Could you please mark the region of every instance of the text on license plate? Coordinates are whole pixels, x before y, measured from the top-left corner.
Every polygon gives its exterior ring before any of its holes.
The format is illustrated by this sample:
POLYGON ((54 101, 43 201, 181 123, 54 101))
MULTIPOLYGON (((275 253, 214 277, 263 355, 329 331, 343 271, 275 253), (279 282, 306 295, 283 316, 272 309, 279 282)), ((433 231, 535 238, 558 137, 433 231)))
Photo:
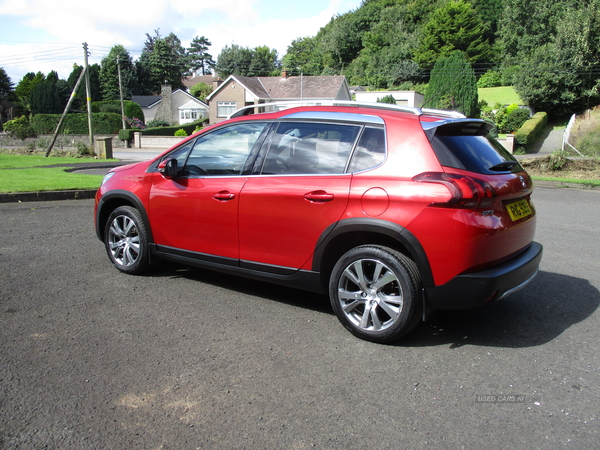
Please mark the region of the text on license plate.
POLYGON ((526 199, 520 200, 506 205, 507 210, 512 221, 515 221, 525 217, 531 215, 532 213, 531 209, 526 199))

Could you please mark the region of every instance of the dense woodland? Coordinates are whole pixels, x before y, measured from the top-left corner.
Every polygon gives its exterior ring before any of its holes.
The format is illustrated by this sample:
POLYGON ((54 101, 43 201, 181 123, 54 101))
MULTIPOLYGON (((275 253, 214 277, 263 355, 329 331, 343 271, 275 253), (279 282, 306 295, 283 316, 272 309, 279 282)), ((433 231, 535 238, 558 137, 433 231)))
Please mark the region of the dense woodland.
MULTIPOLYGON (((101 63, 90 67, 92 99, 111 100, 119 98, 117 63, 120 67, 124 96, 156 94, 165 80, 177 89, 185 75, 215 73, 224 78, 231 74, 247 76, 278 75, 283 67, 294 75, 345 75, 350 85, 360 85, 372 90, 413 89, 432 95, 428 85, 435 85, 443 106, 452 107, 454 97, 443 92, 447 83, 431 80, 436 76, 454 79, 465 74, 464 64, 469 72, 462 82, 482 87, 514 86, 522 99, 535 111, 545 111, 556 118, 579 112, 600 103, 600 0, 366 0, 355 10, 335 17, 314 36, 297 37, 283 56, 266 46, 251 48, 236 45, 226 46, 215 59, 209 52, 211 44, 207 37, 196 37, 187 49, 173 33, 163 37, 157 29, 153 35, 147 34, 140 59, 134 61, 122 45, 115 45, 101 63), (448 60, 462 61, 462 65, 449 64, 448 60)), ((0 114, 12 104, 20 115, 61 112, 83 67, 76 65, 66 80, 53 71, 49 75, 29 73, 15 85, 0 68, 0 114)), ((207 95, 208 89, 194 89, 199 97, 207 95)), ((84 104, 79 100, 74 109, 83 109, 84 104)), ((85 99, 82 86, 78 98, 85 99)))

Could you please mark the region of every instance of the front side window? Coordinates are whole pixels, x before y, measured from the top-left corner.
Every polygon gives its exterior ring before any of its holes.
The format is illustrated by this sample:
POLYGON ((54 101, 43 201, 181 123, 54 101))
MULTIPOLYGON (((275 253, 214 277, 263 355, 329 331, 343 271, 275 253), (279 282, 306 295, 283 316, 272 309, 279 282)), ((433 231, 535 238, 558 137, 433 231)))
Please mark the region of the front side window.
POLYGON ((344 173, 349 155, 361 128, 357 125, 346 125, 323 123, 306 123, 284 122, 279 125, 273 138, 262 168, 262 174, 293 174, 344 173))
POLYGON ((236 102, 217 102, 217 116, 220 117, 227 117, 234 113, 236 111, 237 107, 237 106, 236 102))
POLYGON ((241 123, 222 128, 201 136, 196 141, 184 166, 184 174, 189 176, 224 175, 239 175, 254 145, 264 129, 267 123, 241 123))

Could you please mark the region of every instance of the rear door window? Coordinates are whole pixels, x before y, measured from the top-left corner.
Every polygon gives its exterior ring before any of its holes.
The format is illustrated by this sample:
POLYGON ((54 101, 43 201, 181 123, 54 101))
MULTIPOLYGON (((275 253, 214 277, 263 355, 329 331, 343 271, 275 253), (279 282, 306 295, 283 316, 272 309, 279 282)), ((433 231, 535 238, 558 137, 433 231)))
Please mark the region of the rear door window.
POLYGON ((359 125, 347 125, 327 123, 315 123, 281 122, 273 137, 261 171, 262 174, 329 174, 344 173, 351 150, 361 129, 359 125))

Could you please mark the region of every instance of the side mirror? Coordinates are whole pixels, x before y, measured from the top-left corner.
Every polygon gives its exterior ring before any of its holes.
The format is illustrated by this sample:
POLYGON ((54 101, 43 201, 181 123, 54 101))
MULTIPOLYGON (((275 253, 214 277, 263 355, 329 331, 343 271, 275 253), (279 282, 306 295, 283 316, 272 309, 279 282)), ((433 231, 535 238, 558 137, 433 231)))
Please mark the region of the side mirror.
POLYGON ((158 170, 164 178, 168 179, 172 179, 176 177, 178 173, 177 160, 173 158, 169 158, 162 161, 158 166, 158 170))

